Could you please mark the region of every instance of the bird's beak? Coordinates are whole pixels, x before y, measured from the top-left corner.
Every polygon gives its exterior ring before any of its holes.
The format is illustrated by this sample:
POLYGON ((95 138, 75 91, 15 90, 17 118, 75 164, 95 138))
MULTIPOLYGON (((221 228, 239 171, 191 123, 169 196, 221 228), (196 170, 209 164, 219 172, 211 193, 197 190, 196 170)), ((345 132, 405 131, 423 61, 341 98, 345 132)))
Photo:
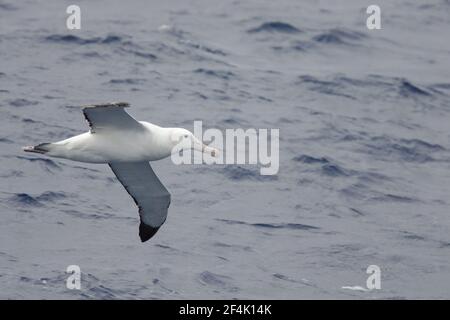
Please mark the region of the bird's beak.
POLYGON ((207 146, 208 145, 203 144, 202 148, 202 152, 210 154, 213 157, 218 157, 219 155, 219 150, 215 148, 207 146))
POLYGON ((218 157, 219 155, 219 150, 217 149, 204 144, 200 141, 198 139, 194 138, 194 149, 200 151, 204 153, 208 153, 209 154, 213 157, 218 157))

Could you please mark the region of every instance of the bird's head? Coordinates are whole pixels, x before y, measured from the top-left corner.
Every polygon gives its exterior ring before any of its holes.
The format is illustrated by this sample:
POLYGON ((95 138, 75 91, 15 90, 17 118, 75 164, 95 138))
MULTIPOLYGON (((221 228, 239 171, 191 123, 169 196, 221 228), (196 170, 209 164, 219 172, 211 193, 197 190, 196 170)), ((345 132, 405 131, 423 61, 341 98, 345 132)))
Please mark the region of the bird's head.
POLYGON ((178 150, 186 150, 193 149, 205 153, 207 153, 214 157, 218 157, 219 153, 219 150, 215 148, 206 145, 194 136, 190 131, 183 128, 173 128, 171 134, 171 140, 174 149, 175 148, 178 150))

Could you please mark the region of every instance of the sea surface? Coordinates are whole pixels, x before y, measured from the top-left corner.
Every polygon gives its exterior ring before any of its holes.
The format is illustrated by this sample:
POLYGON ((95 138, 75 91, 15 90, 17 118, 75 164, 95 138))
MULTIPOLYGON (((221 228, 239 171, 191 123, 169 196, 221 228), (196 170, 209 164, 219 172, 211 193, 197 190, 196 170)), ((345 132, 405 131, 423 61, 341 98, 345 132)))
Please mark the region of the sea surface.
POLYGON ((18 1, 0 0, 0 299, 8 299, 336 299, 450 299, 450 1, 375 1, 381 8, 381 31, 366 28, 366 1, 259 1, 103 1, 18 1), (156 172, 173 196, 166 223, 148 243, 139 242, 137 208, 107 165, 85 164, 22 152, 21 146, 61 140, 88 130, 79 105, 125 100, 133 117, 163 126, 193 129, 193 121, 202 119, 204 128, 278 128, 280 143, 280 169, 276 176, 260 176, 258 165, 174 165, 169 158, 152 164, 156 172), (66 29, 66 7, 74 3, 81 7, 81 30, 66 29), (66 267, 77 264, 82 270, 81 290, 66 289, 66 267), (367 266, 376 264, 381 270, 381 289, 366 290, 367 266))

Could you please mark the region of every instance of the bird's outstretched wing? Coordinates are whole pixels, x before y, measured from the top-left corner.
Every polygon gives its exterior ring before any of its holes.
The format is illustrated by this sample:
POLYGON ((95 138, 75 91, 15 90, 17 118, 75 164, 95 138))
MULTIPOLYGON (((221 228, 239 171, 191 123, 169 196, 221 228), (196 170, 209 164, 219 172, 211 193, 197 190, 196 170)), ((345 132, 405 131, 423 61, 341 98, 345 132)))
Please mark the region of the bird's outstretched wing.
POLYGON ((158 230, 167 218, 168 208, 170 204, 170 194, 158 178, 148 162, 126 162, 122 163, 108 163, 114 173, 127 191, 134 200, 139 209, 140 220, 139 235, 142 242, 149 240, 158 230))
POLYGON ((129 107, 129 104, 124 102, 115 102, 113 103, 99 104, 83 106, 83 113, 90 127, 92 133, 99 132, 103 130, 144 130, 143 126, 125 111, 124 108, 129 107))

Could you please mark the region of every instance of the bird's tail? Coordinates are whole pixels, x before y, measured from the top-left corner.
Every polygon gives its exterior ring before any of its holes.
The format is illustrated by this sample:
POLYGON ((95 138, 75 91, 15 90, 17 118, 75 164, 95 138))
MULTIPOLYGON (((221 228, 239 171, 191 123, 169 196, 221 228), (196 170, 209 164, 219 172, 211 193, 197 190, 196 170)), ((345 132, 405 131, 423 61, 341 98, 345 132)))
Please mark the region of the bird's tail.
POLYGON ((23 150, 26 152, 31 152, 43 154, 44 154, 51 150, 50 149, 49 146, 50 148, 51 143, 42 143, 35 146, 29 146, 23 147, 23 150))

